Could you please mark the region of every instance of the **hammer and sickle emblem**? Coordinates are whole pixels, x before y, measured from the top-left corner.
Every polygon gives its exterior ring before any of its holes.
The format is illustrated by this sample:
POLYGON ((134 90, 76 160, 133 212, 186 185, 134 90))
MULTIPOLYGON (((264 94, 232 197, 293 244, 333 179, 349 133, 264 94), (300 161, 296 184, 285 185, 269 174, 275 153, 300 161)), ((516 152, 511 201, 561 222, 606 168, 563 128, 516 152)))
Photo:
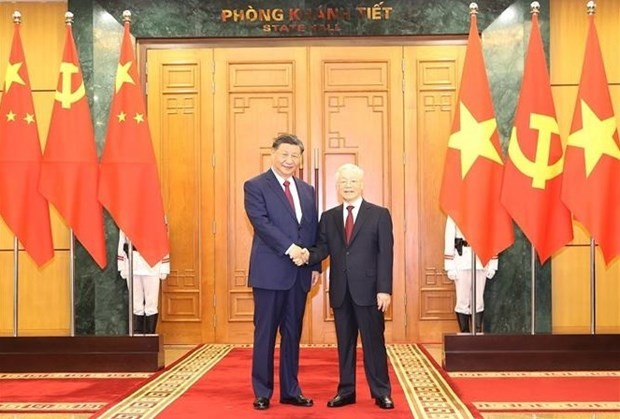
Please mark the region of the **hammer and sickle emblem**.
POLYGON ((552 164, 549 164, 549 158, 551 146, 551 140, 552 134, 559 134, 559 128, 557 122, 554 118, 545 115, 535 114, 530 114, 530 127, 538 132, 538 138, 535 157, 534 161, 529 160, 523 153, 517 140, 517 134, 516 127, 513 127, 508 149, 508 153, 511 159, 519 171, 532 179, 532 188, 545 189, 547 181, 553 179, 562 173, 564 156, 552 164))
POLYGON ((73 103, 78 101, 85 96, 85 89, 83 81, 76 91, 71 91, 71 76, 79 71, 78 67, 72 63, 63 62, 60 67, 60 71, 62 75, 62 92, 56 91, 55 94, 55 100, 60 101, 63 109, 69 109, 73 103))

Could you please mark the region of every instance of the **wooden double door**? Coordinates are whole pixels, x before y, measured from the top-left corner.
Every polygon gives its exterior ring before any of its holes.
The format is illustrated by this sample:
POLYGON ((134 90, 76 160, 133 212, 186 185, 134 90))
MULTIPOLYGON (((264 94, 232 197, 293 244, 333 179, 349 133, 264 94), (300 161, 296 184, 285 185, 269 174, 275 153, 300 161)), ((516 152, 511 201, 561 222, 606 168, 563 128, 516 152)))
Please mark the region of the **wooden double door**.
MULTIPOLYGON (((248 262, 253 231, 243 208, 243 182, 270 167, 270 145, 278 133, 293 132, 306 142, 300 176, 317 188, 319 212, 338 204, 334 178, 335 168, 349 161, 365 169, 365 199, 390 208, 394 223, 395 253, 393 305, 387 317, 386 339, 391 342, 439 339, 442 332, 452 330, 454 291, 442 272, 443 222, 437 199, 464 46, 363 46, 316 45, 232 48, 225 46, 204 48, 146 49, 147 88, 149 120, 160 170, 171 239, 172 272, 162 289, 160 330, 167 343, 223 342, 248 343, 252 341, 253 302, 251 289, 247 287, 248 262)), ((309 294, 302 340, 307 343, 334 343, 336 338, 328 302, 329 282, 324 273, 319 284, 309 294)))

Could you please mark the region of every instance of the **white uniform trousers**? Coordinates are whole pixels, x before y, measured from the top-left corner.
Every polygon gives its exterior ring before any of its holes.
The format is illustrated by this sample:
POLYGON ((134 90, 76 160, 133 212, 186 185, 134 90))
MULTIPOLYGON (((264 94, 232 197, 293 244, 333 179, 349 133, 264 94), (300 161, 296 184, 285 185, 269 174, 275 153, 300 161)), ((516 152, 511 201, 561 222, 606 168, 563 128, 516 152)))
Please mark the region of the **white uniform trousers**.
MULTIPOLYGON (((158 313, 158 299, 161 279, 157 276, 149 275, 133 275, 133 315, 144 316, 142 315, 150 316, 158 313)), ((129 279, 127 279, 128 285, 129 287, 129 279)))
MULTIPOLYGON (((456 299, 455 311, 459 313, 470 315, 472 314, 471 305, 472 307, 472 295, 471 270, 459 270, 457 273, 457 278, 455 279, 456 299)), ((476 313, 484 311, 484 291, 487 279, 484 270, 478 269, 476 272, 476 313)))

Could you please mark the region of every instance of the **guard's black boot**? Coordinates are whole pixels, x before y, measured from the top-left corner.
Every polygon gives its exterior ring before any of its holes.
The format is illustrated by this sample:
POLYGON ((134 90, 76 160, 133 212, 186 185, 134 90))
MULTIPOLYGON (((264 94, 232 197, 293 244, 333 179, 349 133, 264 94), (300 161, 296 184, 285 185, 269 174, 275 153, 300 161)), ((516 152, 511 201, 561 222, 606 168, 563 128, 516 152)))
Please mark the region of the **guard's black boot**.
POLYGON ((133 333, 136 334, 142 334, 144 333, 145 321, 145 316, 141 315, 133 315, 133 333))
POLYGON ((477 313, 476 312, 475 323, 475 327, 476 333, 481 333, 482 331, 483 317, 484 311, 482 311, 477 313))
POLYGON ((151 315, 145 317, 145 333, 148 334, 155 334, 156 332, 156 328, 158 317, 158 313, 151 315))
POLYGON ((460 332, 463 333, 470 333, 470 315, 465 314, 457 312, 456 313, 457 319, 459 327, 460 332))

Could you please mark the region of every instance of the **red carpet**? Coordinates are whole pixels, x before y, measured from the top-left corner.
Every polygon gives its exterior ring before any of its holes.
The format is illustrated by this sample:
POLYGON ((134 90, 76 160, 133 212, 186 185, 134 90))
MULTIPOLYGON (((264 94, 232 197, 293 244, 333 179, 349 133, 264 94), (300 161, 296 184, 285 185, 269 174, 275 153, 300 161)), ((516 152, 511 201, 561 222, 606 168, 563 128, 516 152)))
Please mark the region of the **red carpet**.
POLYGON ((84 412, 95 412, 107 404, 120 399, 133 391, 148 380, 152 374, 118 373, 101 373, 97 374, 81 373, 32 373, 28 374, 0 374, 0 412, 69 412, 73 413, 84 412))
POLYGON ((539 412, 544 411, 620 411, 620 376, 590 376, 584 372, 577 376, 570 376, 571 372, 564 373, 524 373, 524 377, 509 373, 497 374, 482 374, 475 376, 451 375, 451 384, 459 396, 466 402, 471 403, 481 411, 503 411, 512 410, 521 411, 534 410, 539 412))
POLYGON ((453 377, 452 379, 461 397, 467 400, 479 402, 562 402, 566 401, 577 402, 590 402, 594 401, 607 402, 620 402, 620 377, 481 377, 472 378, 462 377, 453 377))
POLYGON ((174 402, 163 410, 157 417, 162 418, 202 417, 243 418, 323 418, 334 417, 337 412, 337 418, 354 418, 358 419, 383 417, 398 418, 411 418, 412 414, 393 370, 390 365, 390 378, 392 386, 392 396, 395 403, 395 409, 387 411, 380 410, 371 398, 363 370, 361 350, 358 350, 357 389, 357 404, 335 409, 326 407, 326 402, 336 394, 338 380, 337 353, 335 348, 301 348, 299 379, 304 395, 314 400, 314 407, 306 408, 279 404, 277 360, 275 374, 275 391, 268 411, 262 412, 254 410, 252 404, 254 397, 251 385, 250 369, 252 352, 250 348, 234 348, 231 352, 174 402))
MULTIPOLYGON (((581 372, 577 371, 553 372, 457 372, 447 373, 441 369, 448 383, 465 403, 475 406, 480 412, 531 411, 541 412, 548 411, 574 412, 585 411, 620 411, 620 371, 603 371, 581 372)), ((424 348, 421 348, 428 358, 432 358, 424 348)))

